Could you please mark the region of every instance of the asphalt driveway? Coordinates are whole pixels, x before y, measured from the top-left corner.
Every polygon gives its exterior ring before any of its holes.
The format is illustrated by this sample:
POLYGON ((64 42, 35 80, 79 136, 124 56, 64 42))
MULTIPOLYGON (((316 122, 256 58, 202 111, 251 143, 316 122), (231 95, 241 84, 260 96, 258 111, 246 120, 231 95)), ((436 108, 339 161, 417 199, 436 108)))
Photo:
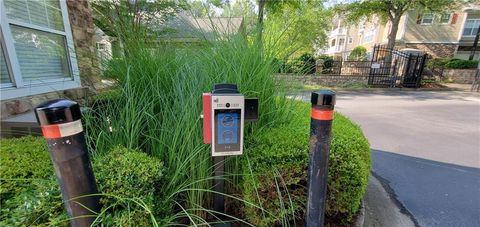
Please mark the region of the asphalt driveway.
MULTIPOLYGON (((370 142, 372 150, 373 166, 372 170, 382 183, 388 187, 392 194, 411 215, 418 226, 480 226, 480 97, 478 93, 448 91, 448 92, 408 91, 392 90, 376 92, 369 91, 363 92, 338 92, 336 110, 360 124, 370 142)), ((303 98, 308 101, 310 95, 306 94, 303 98)))

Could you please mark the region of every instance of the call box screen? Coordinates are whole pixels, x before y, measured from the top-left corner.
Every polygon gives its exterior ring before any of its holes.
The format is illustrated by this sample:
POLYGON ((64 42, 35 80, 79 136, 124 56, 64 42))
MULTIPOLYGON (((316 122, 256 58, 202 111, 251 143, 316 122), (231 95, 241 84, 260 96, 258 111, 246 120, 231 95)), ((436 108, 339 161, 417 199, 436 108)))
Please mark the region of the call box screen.
POLYGON ((241 120, 240 122, 241 110, 239 109, 229 109, 227 110, 223 109, 221 110, 215 110, 214 114, 215 124, 215 147, 217 152, 237 151, 240 150, 240 136, 241 120))

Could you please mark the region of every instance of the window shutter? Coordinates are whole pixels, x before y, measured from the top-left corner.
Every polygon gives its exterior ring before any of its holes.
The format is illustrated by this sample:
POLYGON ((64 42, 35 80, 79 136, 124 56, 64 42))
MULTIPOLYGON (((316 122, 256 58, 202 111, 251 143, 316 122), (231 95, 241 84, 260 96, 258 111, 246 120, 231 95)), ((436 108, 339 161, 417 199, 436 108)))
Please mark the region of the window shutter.
POLYGON ((458 14, 457 13, 453 13, 451 21, 451 24, 456 24, 458 18, 458 14))
POLYGON ((416 24, 421 24, 422 14, 418 14, 416 20, 416 24))

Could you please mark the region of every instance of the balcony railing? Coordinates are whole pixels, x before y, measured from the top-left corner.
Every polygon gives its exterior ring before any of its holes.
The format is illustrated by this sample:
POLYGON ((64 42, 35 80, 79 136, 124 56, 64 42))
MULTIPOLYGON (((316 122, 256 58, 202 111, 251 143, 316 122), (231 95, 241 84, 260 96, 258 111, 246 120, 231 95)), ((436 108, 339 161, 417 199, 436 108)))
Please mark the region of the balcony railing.
POLYGON ((339 53, 339 52, 343 51, 343 46, 337 45, 335 46, 329 47, 327 50, 327 54, 339 53))
POLYGON ((346 31, 348 30, 342 27, 339 27, 333 30, 329 33, 329 36, 333 36, 346 35, 346 31))

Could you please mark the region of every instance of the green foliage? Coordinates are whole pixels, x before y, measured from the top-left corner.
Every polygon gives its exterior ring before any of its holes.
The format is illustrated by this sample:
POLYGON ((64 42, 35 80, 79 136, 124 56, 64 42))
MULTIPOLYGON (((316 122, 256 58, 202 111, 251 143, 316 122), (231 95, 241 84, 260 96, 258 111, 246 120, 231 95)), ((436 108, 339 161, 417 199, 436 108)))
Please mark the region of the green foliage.
POLYGON ((451 60, 448 58, 434 58, 432 59, 428 59, 426 65, 427 67, 432 69, 433 68, 444 68, 446 63, 447 63, 451 60))
POLYGON ((324 55, 319 56, 319 58, 321 61, 323 66, 322 71, 322 73, 331 73, 333 69, 334 60, 332 56, 324 55))
POLYGON ((151 210, 162 211, 154 204, 157 204, 155 197, 159 195, 158 186, 164 179, 163 173, 164 169, 161 161, 142 152, 121 147, 116 147, 103 156, 97 157, 93 165, 96 179, 99 186, 99 191, 105 195, 100 198, 104 209, 104 215, 101 215, 100 220, 102 224, 121 226, 132 224, 146 226, 151 224, 150 213, 143 209, 139 204, 127 201, 125 199, 131 199, 141 201, 141 204, 151 210))
MULTIPOLYGON (((264 226, 272 226, 276 223, 284 225, 302 219, 305 212, 306 202, 306 193, 309 127, 309 104, 301 104, 295 111, 299 114, 291 119, 290 123, 263 132, 252 139, 251 144, 246 151, 246 159, 244 165, 250 167, 244 169, 243 195, 246 200, 260 205, 264 209, 262 210, 246 205, 244 211, 247 219, 255 225, 264 226)), ((358 210, 366 188, 371 164, 369 145, 360 128, 345 117, 339 114, 335 114, 329 166, 327 203, 326 212, 327 218, 341 220, 345 224, 349 222, 358 210)))
POLYGON ((53 170, 45 141, 46 140, 40 137, 27 136, 25 137, 10 139, 1 139, 0 142, 1 146, 0 153, 0 195, 1 207, 4 207, 4 203, 6 199, 22 192, 30 190, 33 181, 41 181, 49 178, 53 174, 53 170))
MULTIPOLYGON (((6 202, 5 206, 2 207, 2 214, 0 218, 0 225, 9 226, 25 226, 44 225, 69 226, 68 216, 64 208, 58 183, 55 177, 53 175, 47 179, 43 180, 32 181, 29 190, 25 190, 9 198, 6 202)), ((38 162, 50 166, 50 160, 46 159, 45 161, 40 161, 38 162)), ((20 162, 25 160, 19 160, 20 162)))
POLYGON ((390 20, 400 18, 406 11, 414 9, 419 10, 427 10, 437 12, 441 12, 450 7, 454 7, 461 3, 459 1, 451 0, 390 0, 386 1, 382 0, 366 0, 364 1, 354 1, 350 3, 336 5, 335 10, 337 13, 345 15, 347 20, 351 22, 357 22, 363 19, 368 18, 374 15, 379 16, 385 23, 390 20))
MULTIPOLYGON (((53 173, 53 168, 43 138, 27 136, 15 139, 1 139, 2 145, 0 149, 2 182, 0 186, 2 192, 2 203, 0 219, 0 225, 5 226, 55 225, 62 226, 68 226, 69 222, 62 200, 59 185, 53 173), (6 176, 13 176, 17 177, 15 181, 5 180, 6 176)), ((163 165, 161 161, 142 152, 117 147, 103 156, 95 156, 93 163, 94 172, 100 192, 103 209, 97 220, 103 224, 121 226, 132 224, 144 226, 151 225, 151 209, 155 209, 158 213, 164 211, 155 205, 161 203, 154 198, 159 195, 158 186, 164 178, 163 173, 163 165)))
POLYGON ((446 68, 455 69, 474 69, 478 67, 479 61, 475 60, 471 60, 455 59, 456 58, 449 60, 445 65, 446 68))
POLYGON ((135 50, 130 50, 128 43, 135 43, 142 42, 145 44, 149 43, 156 38, 157 33, 165 32, 169 29, 159 31, 160 25, 164 24, 166 20, 173 17, 181 10, 187 7, 185 1, 144 0, 137 0, 133 1, 127 0, 110 1, 98 0, 91 1, 92 11, 92 16, 94 24, 109 36, 116 37, 122 43, 126 53, 135 50))
POLYGON ((265 18, 263 33, 263 44, 267 50, 272 48, 276 50, 276 57, 281 59, 288 58, 293 55, 298 55, 305 52, 313 52, 315 47, 321 47, 325 45, 327 40, 326 29, 328 26, 329 11, 323 8, 323 4, 318 1, 267 1, 266 10, 271 13, 265 18))
POLYGON ((365 47, 361 46, 358 46, 354 48, 349 55, 349 60, 357 60, 357 61, 361 60, 365 60, 366 58, 367 49, 365 47))
POLYGON ((307 74, 311 74, 315 73, 316 61, 313 55, 309 53, 303 53, 303 54, 296 58, 287 61, 283 60, 279 60, 276 58, 273 59, 272 63, 275 67, 279 73, 284 73, 307 74))
POLYGON ((314 54, 307 53, 303 53, 298 59, 302 64, 301 72, 308 74, 312 74, 315 73, 316 60, 315 59, 313 55, 314 54))
POLYGON ((201 93, 211 91, 215 83, 233 83, 238 85, 239 91, 247 97, 255 97, 259 99, 260 118, 256 124, 246 126, 245 130, 246 134, 286 121, 290 112, 289 103, 283 98, 282 85, 277 82, 272 74, 275 68, 271 55, 267 55, 254 44, 249 43, 240 35, 223 40, 214 41, 198 48, 174 48, 170 45, 160 46, 156 49, 149 49, 139 45, 128 48, 134 50, 128 58, 112 62, 109 72, 117 82, 120 95, 116 101, 95 109, 85 116, 85 126, 88 135, 87 139, 98 154, 105 154, 118 145, 131 149, 138 149, 161 160, 165 167, 164 175, 166 183, 157 186, 161 193, 157 199, 156 210, 166 211, 156 217, 159 223, 176 224, 178 220, 192 216, 196 217, 190 224, 204 223, 211 195, 208 191, 211 186, 211 159, 209 146, 203 144, 200 114, 202 110, 201 93))
POLYGON ((29 225, 41 223, 56 223, 59 225, 65 225, 66 216, 63 209, 59 187, 54 175, 53 167, 51 163, 45 139, 41 137, 25 136, 26 137, 7 139, 1 139, 0 154, 0 190, 1 206, 0 225, 10 226, 29 225))
POLYGON ((391 48, 395 47, 395 38, 398 30, 400 19, 404 13, 410 10, 420 10, 418 11, 426 10, 436 12, 441 12, 449 8, 453 8, 463 3, 459 1, 453 0, 365 0, 363 1, 355 1, 348 3, 337 4, 334 8, 336 14, 343 16, 347 22, 353 23, 351 22, 357 23, 363 20, 372 18, 373 16, 377 16, 384 23, 391 22, 392 26, 388 35, 388 42, 387 46, 391 48))
POLYGON ((154 199, 155 189, 154 185, 158 184, 162 180, 163 172, 163 164, 158 158, 151 157, 144 153, 139 151, 132 151, 121 147, 117 147, 112 150, 102 157, 97 158, 93 167, 96 173, 97 182, 102 186, 99 189, 101 192, 127 198, 141 198, 147 204, 153 205, 154 199))
POLYGON ((427 62, 427 67, 432 68, 439 68, 458 69, 474 69, 478 67, 479 61, 473 60, 467 60, 452 58, 436 58, 434 59, 429 59, 427 62))

